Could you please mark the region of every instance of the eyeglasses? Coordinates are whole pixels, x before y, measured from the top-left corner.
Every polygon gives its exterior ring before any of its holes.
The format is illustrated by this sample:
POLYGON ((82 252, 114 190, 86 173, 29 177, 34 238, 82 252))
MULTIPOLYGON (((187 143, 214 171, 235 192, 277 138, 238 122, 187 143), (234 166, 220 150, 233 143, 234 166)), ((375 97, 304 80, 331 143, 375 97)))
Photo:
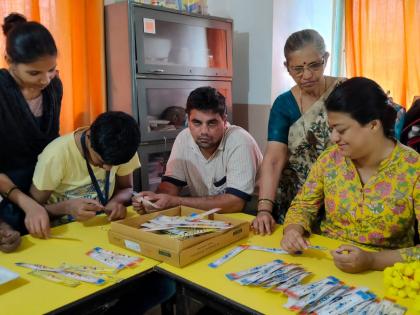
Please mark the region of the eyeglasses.
POLYGON ((305 66, 306 65, 302 66, 287 67, 290 73, 295 76, 299 76, 303 75, 305 68, 312 72, 312 73, 317 71, 321 69, 325 63, 325 59, 323 56, 322 59, 319 61, 313 62, 305 66))

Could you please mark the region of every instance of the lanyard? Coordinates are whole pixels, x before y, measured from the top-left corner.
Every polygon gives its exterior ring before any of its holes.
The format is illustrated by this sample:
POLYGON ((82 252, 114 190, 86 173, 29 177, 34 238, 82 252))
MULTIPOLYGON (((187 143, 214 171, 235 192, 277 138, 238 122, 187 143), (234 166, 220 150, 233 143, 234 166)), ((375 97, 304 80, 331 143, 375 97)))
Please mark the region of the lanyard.
POLYGON ((104 206, 107 204, 108 200, 109 189, 109 185, 110 171, 106 171, 104 193, 102 193, 97 180, 91 167, 88 160, 87 156, 86 135, 86 131, 84 131, 81 136, 81 143, 83 151, 84 158, 86 162, 87 168, 93 185, 97 193, 100 203, 104 206))

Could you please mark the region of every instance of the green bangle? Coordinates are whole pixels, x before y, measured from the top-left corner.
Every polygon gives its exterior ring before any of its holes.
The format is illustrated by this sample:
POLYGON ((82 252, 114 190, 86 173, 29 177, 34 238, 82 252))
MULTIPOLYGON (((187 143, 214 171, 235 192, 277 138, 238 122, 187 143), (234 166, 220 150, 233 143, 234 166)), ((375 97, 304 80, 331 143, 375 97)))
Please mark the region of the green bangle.
POLYGON ((5 193, 4 192, 4 197, 7 199, 9 199, 10 194, 14 191, 12 190, 19 189, 17 186, 14 186, 12 187, 5 193))

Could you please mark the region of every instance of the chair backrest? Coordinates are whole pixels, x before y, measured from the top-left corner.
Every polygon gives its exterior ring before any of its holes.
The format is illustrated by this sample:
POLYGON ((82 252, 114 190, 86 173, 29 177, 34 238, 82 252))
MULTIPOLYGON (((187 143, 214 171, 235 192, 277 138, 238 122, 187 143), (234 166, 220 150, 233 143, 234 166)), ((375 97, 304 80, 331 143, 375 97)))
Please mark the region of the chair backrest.
POLYGON ((407 112, 405 116, 404 126, 401 135, 400 141, 404 144, 411 147, 420 153, 420 99, 416 99, 410 109, 407 112))
POLYGON ((398 140, 400 140, 403 128, 404 128, 404 125, 406 113, 405 108, 400 105, 393 103, 393 105, 397 112, 394 129, 395 134, 395 138, 398 140))

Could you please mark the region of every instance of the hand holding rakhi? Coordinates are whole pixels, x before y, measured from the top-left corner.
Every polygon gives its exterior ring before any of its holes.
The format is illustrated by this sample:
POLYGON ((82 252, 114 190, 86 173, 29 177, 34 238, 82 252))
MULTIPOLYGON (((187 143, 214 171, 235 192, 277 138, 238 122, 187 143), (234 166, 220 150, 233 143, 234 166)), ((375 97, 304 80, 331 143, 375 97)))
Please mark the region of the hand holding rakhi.
POLYGON ((122 219, 126 217, 127 211, 126 206, 125 208, 124 204, 118 202, 111 199, 106 205, 105 208, 105 212, 108 217, 109 222, 110 221, 122 219))
POLYGON ((132 195, 133 195, 131 201, 132 201, 132 205, 134 210, 135 211, 139 214, 143 214, 145 213, 145 209, 143 204, 142 201, 142 197, 140 197, 139 193, 135 192, 133 192, 132 195))
POLYGON ((67 200, 67 211, 69 215, 73 216, 75 220, 80 221, 85 221, 96 216, 96 213, 105 209, 99 201, 92 199, 80 198, 78 199, 67 200))
POLYGON ((161 210, 167 208, 172 206, 167 206, 169 201, 168 202, 169 197, 173 197, 166 194, 157 194, 150 191, 145 191, 137 194, 132 199, 133 203, 133 207, 136 211, 140 213, 141 211, 149 213, 161 210))
POLYGON ((333 257, 335 265, 341 270, 345 272, 352 273, 358 273, 363 271, 370 270, 372 265, 373 260, 373 256, 371 252, 364 251, 358 247, 350 245, 341 245, 340 247, 330 252, 333 257))

